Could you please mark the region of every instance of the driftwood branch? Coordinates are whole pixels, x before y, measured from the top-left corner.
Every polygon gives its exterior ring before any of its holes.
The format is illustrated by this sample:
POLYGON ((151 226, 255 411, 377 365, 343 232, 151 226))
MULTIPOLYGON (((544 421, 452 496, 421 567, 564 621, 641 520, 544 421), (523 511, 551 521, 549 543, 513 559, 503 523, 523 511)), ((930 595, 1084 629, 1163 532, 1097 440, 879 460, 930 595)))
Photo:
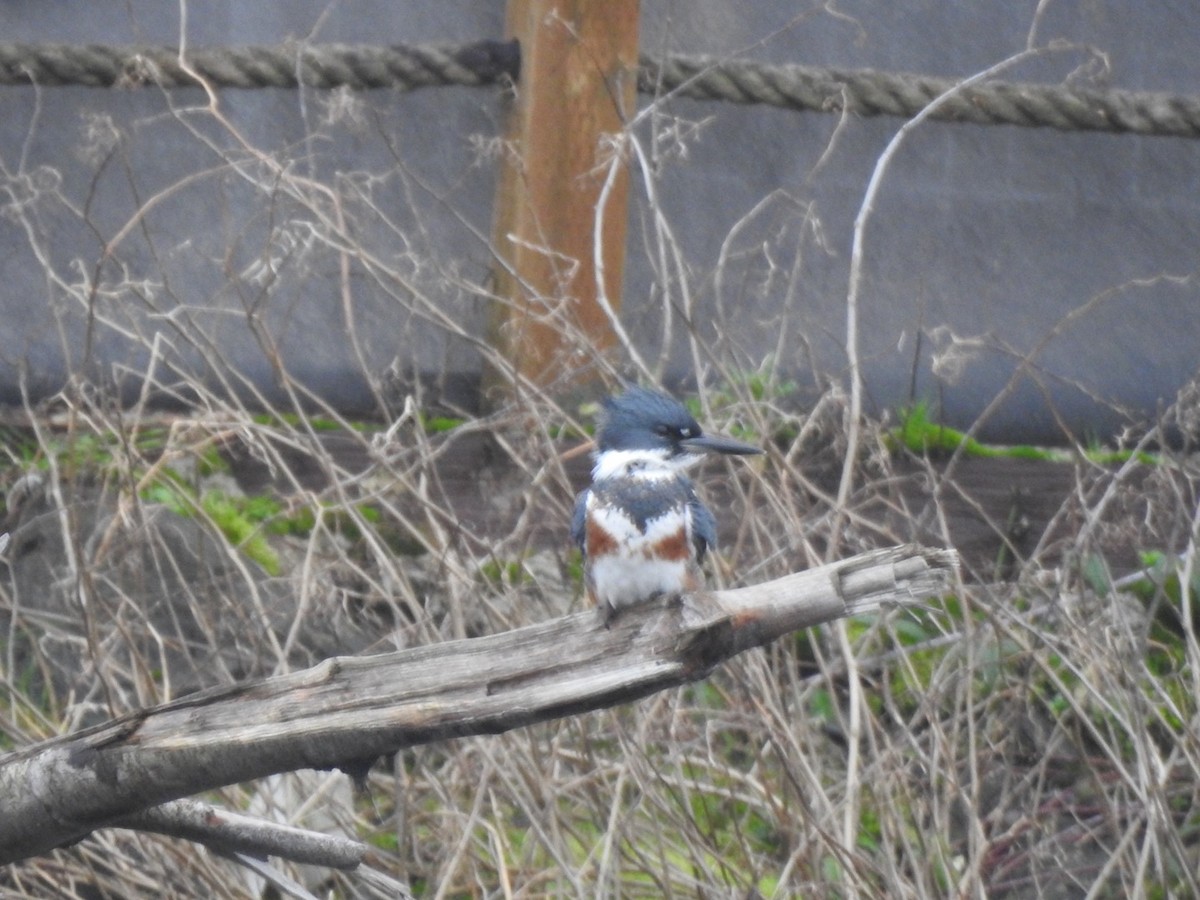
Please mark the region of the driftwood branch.
POLYGON ((360 864, 368 849, 360 842, 224 810, 196 800, 182 799, 144 809, 110 823, 114 827, 150 832, 186 839, 202 844, 217 853, 229 856, 280 857, 296 863, 351 870, 360 864))
POLYGON ((81 838, 97 828, 125 824, 146 827, 135 817, 142 811, 206 790, 307 767, 362 772, 373 759, 409 746, 468 735, 498 733, 529 724, 627 702, 702 677, 721 661, 798 629, 892 605, 915 603, 948 590, 956 564, 954 552, 901 547, 873 552, 752 587, 684 597, 622 612, 607 628, 594 613, 582 613, 505 633, 367 657, 330 659, 308 670, 257 682, 210 690, 0 757, 0 864, 26 858, 81 838))

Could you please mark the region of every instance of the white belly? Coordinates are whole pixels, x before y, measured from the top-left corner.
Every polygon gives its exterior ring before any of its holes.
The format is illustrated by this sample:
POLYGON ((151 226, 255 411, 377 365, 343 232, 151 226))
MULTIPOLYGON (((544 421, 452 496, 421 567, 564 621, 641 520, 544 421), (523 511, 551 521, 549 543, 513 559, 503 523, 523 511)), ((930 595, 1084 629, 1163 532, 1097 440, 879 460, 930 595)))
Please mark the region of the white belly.
POLYGON ((680 561, 662 561, 649 559, 606 556, 593 562, 590 568, 590 582, 597 605, 606 605, 614 610, 645 602, 658 595, 680 593, 689 587, 688 563, 680 561))

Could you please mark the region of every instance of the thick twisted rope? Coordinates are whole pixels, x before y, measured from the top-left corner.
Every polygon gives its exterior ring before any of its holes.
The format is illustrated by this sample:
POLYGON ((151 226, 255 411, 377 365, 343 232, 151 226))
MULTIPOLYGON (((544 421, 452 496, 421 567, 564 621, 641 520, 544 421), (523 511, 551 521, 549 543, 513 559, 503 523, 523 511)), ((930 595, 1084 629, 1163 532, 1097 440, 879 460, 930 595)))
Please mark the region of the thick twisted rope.
MULTIPOLYGON (((0 44, 0 84, 59 86, 131 87, 151 83, 166 88, 196 86, 197 77, 216 88, 294 87, 407 90, 442 85, 483 86, 517 80, 521 56, 516 42, 485 41, 466 45, 384 46, 314 45, 197 48, 187 53, 188 70, 179 64, 178 51, 170 47, 43 44, 0 44)), ((910 117, 957 83, 952 79, 864 70, 842 70, 793 65, 775 65, 702 57, 672 56, 662 60, 641 58, 638 89, 654 96, 669 94, 695 99, 768 104, 785 109, 910 117)), ((941 107, 933 118, 949 121, 1186 137, 1200 137, 1200 96, 1112 90, 1104 91, 1045 85, 993 82, 962 90, 941 107)))
POLYGON ((165 88, 196 87, 198 77, 215 88, 295 88, 299 86, 327 89, 343 86, 359 90, 389 88, 409 90, 421 87, 448 85, 478 86, 495 83, 503 77, 515 79, 519 68, 519 49, 516 42, 485 41, 467 45, 380 46, 366 45, 338 45, 250 46, 191 49, 186 55, 188 70, 181 66, 176 47, 48 44, 0 44, 0 84, 34 84, 49 86, 133 87, 149 83, 165 88))
MULTIPOLYGON (((958 82, 954 79, 864 70, 823 69, 796 65, 771 65, 697 57, 674 56, 662 61, 642 58, 638 85, 644 93, 676 91, 689 98, 767 104, 797 110, 848 111, 861 116, 889 115, 910 118, 958 82)), ((1023 83, 992 82, 964 89, 947 100, 931 118, 959 122, 1187 137, 1200 137, 1200 97, 1152 92, 1104 91, 1023 83)))

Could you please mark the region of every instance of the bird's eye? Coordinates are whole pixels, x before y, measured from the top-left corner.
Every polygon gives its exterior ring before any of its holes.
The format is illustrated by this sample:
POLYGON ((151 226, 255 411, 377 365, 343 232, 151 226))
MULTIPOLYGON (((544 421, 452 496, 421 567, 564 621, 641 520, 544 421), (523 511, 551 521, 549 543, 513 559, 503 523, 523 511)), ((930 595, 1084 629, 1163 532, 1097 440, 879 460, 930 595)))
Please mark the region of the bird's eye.
POLYGON ((668 437, 672 436, 672 429, 667 424, 660 424, 655 427, 655 432, 661 436, 668 437))

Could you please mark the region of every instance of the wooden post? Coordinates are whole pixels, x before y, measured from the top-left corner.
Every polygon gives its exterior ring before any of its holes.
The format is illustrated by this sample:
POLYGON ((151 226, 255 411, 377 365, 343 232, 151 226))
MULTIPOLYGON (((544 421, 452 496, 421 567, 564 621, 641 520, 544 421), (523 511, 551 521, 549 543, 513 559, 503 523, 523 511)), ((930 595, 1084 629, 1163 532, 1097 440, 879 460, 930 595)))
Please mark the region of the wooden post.
MULTIPOLYGON (((600 300, 595 254, 597 206, 609 172, 605 135, 618 135, 635 110, 639 0, 508 0, 506 36, 520 41, 522 70, 508 118, 505 153, 500 165, 493 231, 497 299, 489 329, 493 344, 512 365, 508 372, 493 370, 484 376, 487 395, 507 394, 521 377, 546 386, 565 373, 577 373, 588 364, 593 350, 603 351, 614 343, 609 320, 600 300)), ((626 235, 628 174, 622 164, 606 195, 600 238, 604 296, 614 311, 619 310, 626 235)))

